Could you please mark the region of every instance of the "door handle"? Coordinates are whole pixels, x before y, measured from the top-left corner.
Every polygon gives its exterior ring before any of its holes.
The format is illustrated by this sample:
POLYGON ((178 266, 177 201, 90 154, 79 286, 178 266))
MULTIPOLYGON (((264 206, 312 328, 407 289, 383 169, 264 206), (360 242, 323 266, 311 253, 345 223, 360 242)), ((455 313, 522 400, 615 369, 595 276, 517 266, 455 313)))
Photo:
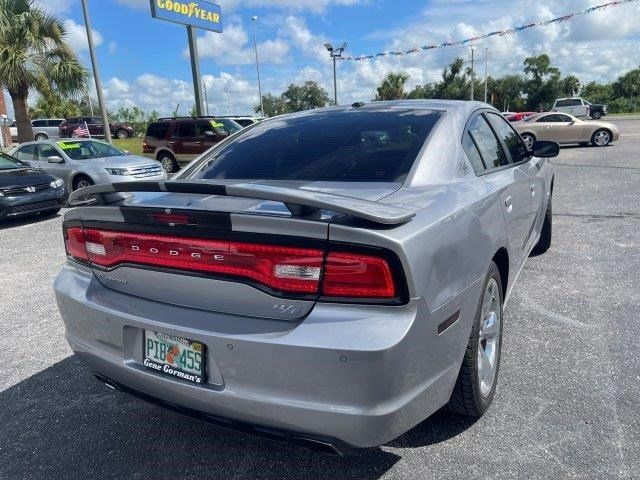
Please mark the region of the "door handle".
POLYGON ((512 198, 513 197, 509 196, 505 198, 504 202, 506 209, 508 213, 512 213, 511 212, 513 208, 512 202, 512 198))
POLYGON ((201 143, 201 141, 196 141, 194 142, 196 145, 200 145, 201 143))
POLYGON ((535 185, 533 184, 532 183, 530 187, 532 196, 535 196, 535 185))

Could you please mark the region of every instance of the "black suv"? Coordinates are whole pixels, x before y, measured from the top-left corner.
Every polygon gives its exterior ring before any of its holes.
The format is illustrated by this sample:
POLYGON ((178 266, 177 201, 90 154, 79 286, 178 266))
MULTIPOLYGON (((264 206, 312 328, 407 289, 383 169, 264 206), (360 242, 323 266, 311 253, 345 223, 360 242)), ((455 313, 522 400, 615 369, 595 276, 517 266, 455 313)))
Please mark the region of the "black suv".
POLYGON ((187 163, 227 137, 243 128, 231 119, 215 117, 174 117, 170 118, 161 118, 157 121, 149 124, 143 144, 143 156, 160 161, 164 169, 169 173, 178 171, 181 163, 187 163))

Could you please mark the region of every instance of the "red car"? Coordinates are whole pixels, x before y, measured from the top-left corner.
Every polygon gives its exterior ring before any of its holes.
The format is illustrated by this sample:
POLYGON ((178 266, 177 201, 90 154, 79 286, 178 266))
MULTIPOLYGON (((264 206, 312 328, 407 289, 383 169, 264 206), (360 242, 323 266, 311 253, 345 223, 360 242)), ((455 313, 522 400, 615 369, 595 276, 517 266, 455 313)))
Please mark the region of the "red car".
POLYGON ((539 112, 504 112, 503 114, 505 117, 509 122, 513 122, 520 121, 529 116, 537 113, 539 112))

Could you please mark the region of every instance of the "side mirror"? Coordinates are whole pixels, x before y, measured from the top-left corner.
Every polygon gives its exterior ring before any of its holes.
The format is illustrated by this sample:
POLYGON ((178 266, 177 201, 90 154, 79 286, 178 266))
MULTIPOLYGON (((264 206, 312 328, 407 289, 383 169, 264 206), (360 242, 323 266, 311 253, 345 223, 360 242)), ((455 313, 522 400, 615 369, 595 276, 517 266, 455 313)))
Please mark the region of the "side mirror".
POLYGON ((558 156, 560 149, 559 144, 555 142, 549 141, 535 141, 533 145, 533 156, 541 158, 550 158, 558 156))
POLYGON ((124 153, 127 155, 131 155, 131 152, 128 150, 124 150, 124 153))
POLYGON ((61 157, 57 156, 49 156, 47 159, 48 163, 55 163, 59 164, 64 163, 64 161, 61 157))
POLYGON ((205 137, 214 137, 216 136, 214 132, 209 130, 208 130, 204 132, 205 137))

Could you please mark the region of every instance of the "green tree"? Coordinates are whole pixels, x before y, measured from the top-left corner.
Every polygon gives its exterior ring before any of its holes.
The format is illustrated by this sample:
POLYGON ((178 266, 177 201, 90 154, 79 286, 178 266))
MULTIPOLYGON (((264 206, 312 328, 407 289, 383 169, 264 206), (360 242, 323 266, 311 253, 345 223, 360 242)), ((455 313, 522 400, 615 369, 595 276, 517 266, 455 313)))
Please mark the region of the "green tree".
POLYGON ((527 94, 527 100, 526 107, 532 110, 549 107, 557 96, 559 88, 559 82, 561 74, 559 69, 551 65, 549 55, 543 54, 538 56, 524 59, 524 71, 529 77, 525 83, 525 91, 527 94))
POLYGON ((286 91, 283 93, 281 98, 286 105, 288 112, 294 112, 324 107, 328 105, 330 101, 327 91, 315 81, 307 81, 302 85, 290 84, 286 91))
POLYGON ((383 80, 381 84, 377 89, 377 93, 375 97, 375 101, 404 99, 407 95, 405 91, 405 84, 409 78, 408 74, 401 72, 390 72, 383 80))
POLYGON ((572 97, 578 93, 580 89, 580 81, 576 76, 572 75, 568 75, 560 80, 559 85, 559 89, 561 94, 567 97, 572 97))
POLYGON ((407 99, 429 99, 436 98, 435 93, 434 86, 431 82, 423 85, 418 85, 411 91, 407 95, 407 99))
POLYGON ((39 95, 34 106, 28 109, 29 118, 65 118, 82 115, 83 113, 80 107, 79 102, 63 97, 53 90, 49 83, 42 81, 38 87, 39 95))
POLYGON ((615 96, 613 88, 611 84, 603 84, 592 81, 582 86, 581 93, 580 93, 583 98, 593 103, 599 103, 606 104, 610 102, 615 96))
POLYGON ((66 30, 62 22, 56 17, 45 12, 34 4, 33 0, 0 0, 0 84, 6 87, 12 100, 18 129, 18 141, 23 142, 32 140, 33 136, 27 105, 27 100, 30 90, 36 89, 45 79, 59 95, 76 95, 86 90, 87 72, 66 42, 66 30))
MULTIPOLYGON (((288 112, 288 107, 284 100, 283 100, 282 96, 275 96, 270 93, 262 96, 264 108, 264 113, 267 117, 271 117, 283 114, 288 112)), ((254 113, 261 113, 261 105, 259 104, 254 107, 254 113)))
POLYGON ((522 99, 522 93, 524 88, 525 82, 521 75, 506 75, 497 79, 488 78, 488 90, 493 96, 493 101, 496 106, 504 111, 509 110, 518 110, 524 107, 524 102, 522 99))
POLYGON ((460 100, 469 98, 469 85, 464 68, 464 60, 458 57, 449 65, 444 68, 442 74, 441 81, 436 83, 434 87, 436 98, 449 99, 456 99, 460 100))
POLYGON ((640 97, 640 68, 638 68, 628 72, 624 75, 620 76, 612 85, 614 94, 619 97, 629 98, 636 97, 640 97))

